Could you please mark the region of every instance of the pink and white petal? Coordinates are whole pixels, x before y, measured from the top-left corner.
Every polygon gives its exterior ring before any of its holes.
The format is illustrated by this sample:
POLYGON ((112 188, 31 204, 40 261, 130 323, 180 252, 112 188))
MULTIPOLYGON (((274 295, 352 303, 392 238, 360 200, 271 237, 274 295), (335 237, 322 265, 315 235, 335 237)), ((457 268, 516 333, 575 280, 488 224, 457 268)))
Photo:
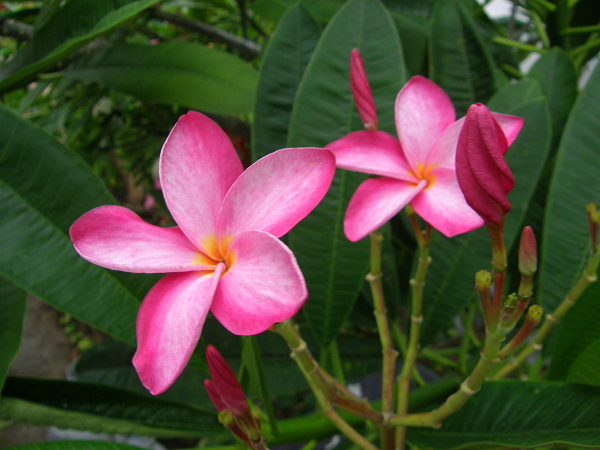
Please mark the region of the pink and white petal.
POLYGON ((130 210, 120 206, 108 205, 96 208, 88 212, 75 221, 69 230, 70 236, 76 250, 83 258, 92 263, 109 269, 138 273, 155 273, 180 272, 213 269, 216 263, 205 256, 191 243, 178 227, 163 228, 148 224, 130 210))
POLYGON ((455 165, 456 153, 459 135, 464 123, 465 118, 464 117, 454 122, 443 131, 434 142, 427 156, 425 163, 425 167, 443 167, 451 169, 454 169, 455 165))
POLYGON ((398 94, 395 105, 395 116, 397 132, 404 154, 412 168, 416 170, 418 164, 423 164, 430 149, 440 133, 455 121, 455 111, 450 99, 441 88, 431 81, 420 76, 412 77, 398 94))
POLYGON ((336 167, 344 169, 364 173, 412 181, 417 181, 412 172, 410 167, 402 152, 399 141, 392 136, 382 131, 355 131, 325 146, 332 151, 336 158, 336 167))
POLYGON ((220 276, 225 266, 220 263, 215 272, 195 272, 170 274, 161 279, 147 294, 139 309, 136 324, 136 331, 138 347, 133 359, 133 363, 143 384, 152 394, 157 395, 169 388, 185 368, 198 341, 207 315, 209 311, 220 276))
POLYGON ((304 303, 308 295, 304 279, 293 254, 283 243, 268 233, 257 231, 249 231, 238 234, 229 245, 227 260, 230 262, 228 271, 222 275, 213 300, 211 311, 221 324, 231 332, 238 335, 253 335, 265 331, 273 324, 287 320, 294 316, 304 303))
POLYGON ((501 114, 492 112, 492 115, 498 123, 502 129, 507 140, 509 146, 512 144, 518 135, 524 123, 524 119, 516 116, 501 114))
MULTIPOLYGON (((209 236, 215 236, 218 214, 223 200, 230 187, 243 171, 242 165, 230 140, 223 130, 209 118, 199 113, 191 111, 180 118, 168 137, 163 147, 160 158, 160 180, 167 205, 174 219, 188 238, 196 245, 201 246, 203 239, 209 236)), ((208 246, 205 251, 211 252, 208 246)), ((210 255, 216 258, 219 255, 210 255)))
POLYGON ((330 187, 335 171, 335 157, 329 150, 313 148, 282 149, 266 156, 249 167, 235 182, 225 198, 219 215, 217 236, 220 240, 232 237, 243 231, 252 230, 264 231, 278 237, 286 233, 316 207, 330 187))
POLYGON ((455 172, 446 168, 436 168, 430 174, 435 181, 415 197, 411 204, 417 214, 443 234, 450 237, 477 229, 483 225, 483 220, 467 203, 458 183, 455 172))
POLYGON ((405 206, 420 192, 425 188, 427 181, 423 180, 416 184, 390 178, 373 178, 365 181, 359 186, 350 201, 344 219, 344 229, 346 237, 352 242, 356 242, 382 226, 405 206))

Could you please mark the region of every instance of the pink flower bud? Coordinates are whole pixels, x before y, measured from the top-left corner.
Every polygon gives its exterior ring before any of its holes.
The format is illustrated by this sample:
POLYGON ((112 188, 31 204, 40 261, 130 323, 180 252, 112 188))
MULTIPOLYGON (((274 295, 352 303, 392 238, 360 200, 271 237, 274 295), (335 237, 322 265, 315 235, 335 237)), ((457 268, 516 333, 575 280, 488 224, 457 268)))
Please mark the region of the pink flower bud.
POLYGON ((361 56, 357 49, 353 49, 351 53, 350 64, 350 85, 358 111, 365 127, 368 130, 376 130, 378 125, 376 111, 369 83, 366 74, 361 56))
POLYGON ((227 406, 223 402, 219 393, 214 383, 210 380, 205 380, 204 383, 205 389, 211 401, 219 413, 220 412, 227 409, 227 406))
POLYGON ((214 346, 210 345, 206 349, 206 356, 212 383, 208 384, 213 387, 207 387, 205 382, 209 396, 218 410, 222 405, 236 416, 243 416, 249 413, 249 408, 246 397, 233 371, 214 346), (216 394, 219 396, 222 404, 216 403, 212 396, 216 394))
POLYGON ((531 278, 537 269, 537 249, 535 236, 531 227, 527 226, 523 230, 521 235, 518 258, 518 262, 519 272, 523 275, 531 278))
POLYGON ((469 109, 459 136, 456 157, 456 173, 458 181, 468 204, 487 222, 502 226, 504 216, 510 209, 510 204, 506 197, 508 193, 514 186, 514 178, 504 158, 508 145, 507 139, 502 129, 486 106, 479 104, 473 104, 469 109))

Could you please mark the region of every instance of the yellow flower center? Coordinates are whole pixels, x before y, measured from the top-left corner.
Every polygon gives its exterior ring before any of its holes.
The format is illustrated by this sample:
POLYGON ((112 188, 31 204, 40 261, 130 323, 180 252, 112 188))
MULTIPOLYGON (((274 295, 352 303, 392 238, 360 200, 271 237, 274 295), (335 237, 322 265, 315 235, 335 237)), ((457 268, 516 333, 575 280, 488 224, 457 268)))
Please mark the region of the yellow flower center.
MULTIPOLYGON (((426 190, 435 184, 435 176, 431 172, 436 167, 429 165, 424 165, 423 163, 419 163, 416 167, 416 171, 410 174, 420 181, 424 180, 428 183, 425 188, 426 190)), ((414 184, 418 186, 418 182, 414 184)))
POLYGON ((224 274, 231 268, 237 259, 235 253, 228 248, 233 238, 232 236, 224 237, 218 241, 214 235, 212 236, 208 236, 203 239, 200 246, 203 249, 205 253, 198 252, 192 263, 202 265, 216 265, 221 262, 225 264, 226 268, 224 274))

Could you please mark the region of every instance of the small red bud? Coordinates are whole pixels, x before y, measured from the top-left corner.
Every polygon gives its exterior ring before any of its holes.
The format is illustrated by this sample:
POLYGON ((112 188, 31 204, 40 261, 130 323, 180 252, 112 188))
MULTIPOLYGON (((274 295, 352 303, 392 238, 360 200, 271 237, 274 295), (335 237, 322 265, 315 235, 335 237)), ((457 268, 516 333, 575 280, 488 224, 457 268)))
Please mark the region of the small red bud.
POLYGON ((214 346, 210 345, 206 349, 206 356, 212 383, 216 389, 224 405, 236 416, 243 416, 249 409, 246 397, 233 371, 214 346))
POLYGON ((519 270, 521 274, 531 278, 537 269, 537 249, 535 236, 531 227, 527 226, 522 231, 519 249, 518 262, 519 270))
POLYGON ((350 86, 359 114, 364 125, 367 130, 377 130, 378 124, 376 110, 370 86, 367 78, 362 59, 358 50, 354 48, 351 53, 350 62, 350 86))

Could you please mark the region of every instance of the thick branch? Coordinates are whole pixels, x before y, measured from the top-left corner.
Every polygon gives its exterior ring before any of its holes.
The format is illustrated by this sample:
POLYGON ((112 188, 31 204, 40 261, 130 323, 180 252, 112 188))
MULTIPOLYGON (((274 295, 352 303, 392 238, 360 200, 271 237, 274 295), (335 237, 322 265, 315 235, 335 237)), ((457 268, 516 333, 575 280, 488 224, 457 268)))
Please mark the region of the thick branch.
POLYGON ((15 38, 20 41, 24 41, 28 40, 32 37, 33 31, 33 27, 24 23, 19 22, 9 18, 0 18, 0 34, 5 36, 9 36, 15 38))
POLYGON ((243 54, 248 57, 253 58, 257 57, 260 53, 261 49, 259 45, 253 42, 214 27, 205 23, 183 17, 179 15, 168 13, 163 11, 158 8, 151 8, 151 13, 154 17, 183 27, 187 29, 225 44, 232 48, 239 50, 243 54))

